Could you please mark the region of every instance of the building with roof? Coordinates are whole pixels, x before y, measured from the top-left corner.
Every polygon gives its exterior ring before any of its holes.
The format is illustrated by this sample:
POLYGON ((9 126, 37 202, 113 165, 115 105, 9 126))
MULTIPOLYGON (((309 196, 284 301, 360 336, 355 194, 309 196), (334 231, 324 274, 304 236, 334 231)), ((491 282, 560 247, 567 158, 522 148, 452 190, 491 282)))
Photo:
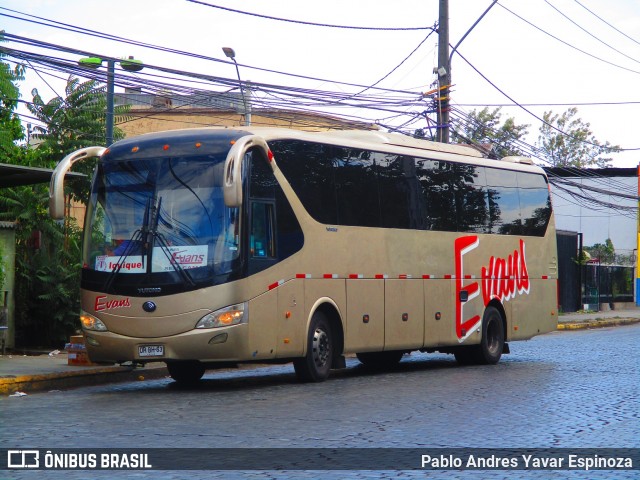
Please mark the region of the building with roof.
POLYGON ((167 130, 216 126, 233 126, 244 125, 247 120, 254 126, 289 128, 307 131, 322 131, 338 129, 378 130, 377 126, 371 123, 347 120, 318 112, 307 112, 288 109, 261 108, 252 103, 250 91, 245 90, 247 97, 246 115, 244 100, 239 93, 229 92, 217 94, 193 94, 187 95, 164 92, 149 94, 133 89, 126 89, 124 93, 115 94, 115 103, 121 105, 130 105, 130 110, 126 115, 126 119, 116 124, 128 137, 153 132, 167 130))
POLYGON ((552 198, 558 233, 558 248, 560 275, 559 299, 564 311, 574 311, 578 309, 614 309, 616 304, 638 304, 640 284, 637 266, 638 240, 638 168, 626 168, 583 169, 556 167, 545 169, 551 182, 552 198), (616 254, 613 260, 593 256, 580 267, 578 260, 582 249, 597 244, 604 245, 608 238, 612 241, 616 254))

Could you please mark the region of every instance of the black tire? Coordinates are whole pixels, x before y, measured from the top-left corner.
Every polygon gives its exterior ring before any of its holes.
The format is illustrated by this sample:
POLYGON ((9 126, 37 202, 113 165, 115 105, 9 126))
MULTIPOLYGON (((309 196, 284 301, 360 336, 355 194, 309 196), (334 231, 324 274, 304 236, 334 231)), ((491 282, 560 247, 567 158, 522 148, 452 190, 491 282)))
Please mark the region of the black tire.
POLYGON ((201 379, 205 372, 205 368, 203 364, 197 361, 172 361, 167 363, 167 368, 172 379, 178 383, 186 385, 195 384, 201 379))
POLYGON ((495 307, 488 307, 485 311, 482 324, 482 338, 478 350, 478 356, 479 364, 494 364, 498 363, 502 355, 504 347, 505 335, 503 320, 501 315, 495 307))
POLYGON ((294 369, 299 380, 305 382, 320 382, 327 379, 331 369, 335 346, 329 322, 326 317, 322 312, 315 312, 312 318, 308 334, 307 349, 307 353, 305 357, 294 360, 294 369))
POLYGON ((373 352, 357 353, 356 355, 359 361, 366 367, 372 370, 385 370, 394 368, 401 360, 404 354, 402 351, 388 351, 384 352, 373 352))
POLYGON ((482 322, 482 335, 480 344, 471 346, 465 346, 457 347, 454 352, 457 362, 463 365, 480 365, 497 364, 501 358, 504 348, 505 334, 503 320, 501 315, 495 307, 490 306, 486 308, 482 322))

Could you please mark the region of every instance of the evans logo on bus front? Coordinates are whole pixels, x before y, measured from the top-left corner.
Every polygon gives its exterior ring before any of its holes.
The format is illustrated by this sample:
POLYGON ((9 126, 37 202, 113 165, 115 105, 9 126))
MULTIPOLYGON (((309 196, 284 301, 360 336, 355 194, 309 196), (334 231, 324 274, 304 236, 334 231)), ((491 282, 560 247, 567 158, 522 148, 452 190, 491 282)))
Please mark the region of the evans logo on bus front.
POLYGON ((530 284, 525 255, 525 241, 520 239, 519 248, 505 258, 491 256, 487 266, 483 266, 481 270, 481 282, 473 281, 465 285, 464 256, 479 246, 479 236, 472 235, 456 238, 454 245, 456 290, 455 294, 456 304, 456 333, 460 342, 466 339, 479 325, 481 320, 479 315, 475 315, 470 318, 465 318, 464 311, 464 305, 477 297, 482 289, 482 298, 485 308, 493 298, 503 302, 513 298, 518 294, 529 294, 530 284), (460 301, 462 291, 467 296, 466 301, 460 301))

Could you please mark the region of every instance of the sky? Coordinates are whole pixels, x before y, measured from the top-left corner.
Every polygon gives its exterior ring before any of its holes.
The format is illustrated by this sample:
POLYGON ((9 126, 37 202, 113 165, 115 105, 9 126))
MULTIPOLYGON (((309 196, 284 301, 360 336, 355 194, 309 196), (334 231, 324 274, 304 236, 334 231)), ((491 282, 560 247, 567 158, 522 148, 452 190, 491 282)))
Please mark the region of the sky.
MULTIPOLYGON (((235 67, 226 61, 221 47, 233 47, 243 80, 333 91, 351 92, 352 87, 343 84, 371 85, 384 78, 377 86, 389 89, 420 92, 429 90, 436 77, 433 72, 437 64, 437 34, 424 41, 428 30, 376 30, 328 27, 280 21, 208 6, 203 3, 271 17, 327 25, 385 28, 432 27, 438 20, 438 0, 397 0, 388 2, 365 0, 324 0, 320 2, 292 2, 288 0, 209 0, 198 3, 185 0, 3 0, 0 7, 134 40, 211 57, 222 61, 204 60, 80 34, 8 17, 16 13, 0 9, 0 28, 9 33, 118 58, 133 56, 146 63, 235 79, 235 67), (250 68, 255 67, 309 77, 315 80, 276 74, 250 68)), ((458 51, 476 70, 455 53, 452 60, 452 104, 466 111, 502 104, 503 120, 512 115, 518 124, 530 124, 528 142, 535 144, 542 114, 550 109, 559 114, 576 105, 580 119, 589 123, 595 138, 628 150, 612 155, 614 167, 636 167, 640 162, 640 137, 638 126, 640 99, 640 0, 501 0, 493 6, 459 46, 458 51)), ((493 0, 449 0, 450 44, 456 45, 493 0)), ((64 92, 64 80, 45 75, 41 78, 30 71, 20 88, 23 100, 31 100, 30 89, 37 87, 45 101, 64 92)), ((388 117, 389 113, 370 111, 357 113, 373 121, 388 117)), ((11 42, 2 45, 32 51, 40 50, 11 42)))

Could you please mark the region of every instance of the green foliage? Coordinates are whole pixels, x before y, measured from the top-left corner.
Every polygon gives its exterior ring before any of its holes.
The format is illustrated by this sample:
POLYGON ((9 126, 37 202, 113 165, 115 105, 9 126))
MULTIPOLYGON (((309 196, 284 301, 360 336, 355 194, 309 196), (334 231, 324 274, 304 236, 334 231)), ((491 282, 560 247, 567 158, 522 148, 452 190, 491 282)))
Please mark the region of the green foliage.
MULTIPOLYGON (((18 116, 15 112, 20 95, 16 82, 24 79, 24 66, 18 65, 13 68, 7 63, 1 61, 5 56, 0 52, 0 163, 13 163, 12 160, 17 154, 19 148, 15 142, 24 138, 24 133, 18 116)), ((3 36, 4 30, 0 32, 0 42, 4 41, 3 36)))
MULTIPOLYGON (((42 167, 53 168, 66 155, 81 148, 104 144, 105 138, 106 87, 93 80, 81 82, 77 77, 70 76, 65 87, 65 98, 55 97, 45 103, 37 89, 32 90, 33 102, 28 107, 30 111, 44 126, 36 126, 33 137, 41 142, 37 148, 42 167)), ((74 199, 86 204, 93 170, 95 166, 95 160, 88 160, 75 165, 73 170, 87 175, 86 179, 73 182, 70 189, 74 199)), ((116 106, 115 111, 115 122, 123 121, 128 119, 126 114, 129 110, 130 106, 116 106)), ((114 127, 114 140, 125 138, 122 130, 114 127)))
POLYGON ((577 264, 582 266, 587 264, 591 257, 584 249, 580 251, 579 257, 578 259, 572 258, 572 261, 577 264))
POLYGON ((501 124, 502 113, 499 107, 491 111, 486 107, 479 111, 474 110, 469 113, 470 121, 460 126, 457 130, 452 133, 453 142, 464 143, 487 144, 492 145, 492 152, 499 158, 511 155, 524 155, 518 148, 516 142, 524 137, 527 133, 528 125, 517 125, 513 117, 509 117, 501 124))
MULTIPOLYGON (((0 220, 16 221, 16 282, 14 294, 16 309, 16 344, 24 346, 62 346, 70 334, 79 328, 79 277, 81 269, 81 230, 71 221, 62 226, 51 220, 48 213, 48 192, 47 185, 0 189, 0 220)), ((57 97, 45 103, 37 91, 33 90, 34 102, 29 111, 46 126, 36 127, 35 136, 42 143, 35 149, 17 145, 24 136, 19 118, 13 111, 17 105, 19 94, 16 82, 23 79, 24 67, 11 68, 3 62, 0 54, 0 156, 0 162, 31 166, 52 168, 66 155, 79 148, 103 144, 105 135, 105 88, 93 81, 83 82, 70 76, 65 89, 65 99, 57 97)), ((75 184, 74 196, 82 201, 87 199, 93 165, 83 165, 80 170, 89 176, 82 185, 75 184)), ((124 119, 120 116, 126 108, 116 108, 116 122, 124 119)), ((114 128, 114 139, 123 138, 123 132, 114 128)))
POLYGON ((597 243, 592 246, 584 248, 591 256, 594 259, 598 258, 601 264, 610 264, 615 263, 616 256, 614 247, 612 241, 608 238, 604 244, 597 243))
POLYGON ((81 231, 74 225, 65 233, 62 227, 51 220, 46 205, 48 194, 46 186, 38 185, 31 187, 20 187, 3 190, 0 196, 0 220, 16 220, 16 284, 15 288, 16 316, 16 343, 20 345, 37 346, 59 346, 73 332, 78 328, 79 300, 80 251, 81 231), (39 238, 40 245, 36 245, 35 238, 39 238))
POLYGON ((1 243, 0 245, 0 290, 1 292, 4 285, 4 284, 6 276, 5 268, 6 268, 4 261, 4 256, 3 247, 1 243))
POLYGON ((551 111, 545 112, 543 119, 545 123, 541 126, 538 141, 538 146, 545 154, 552 166, 567 166, 581 168, 598 167, 602 168, 608 166, 612 159, 604 155, 620 151, 620 146, 612 146, 609 142, 601 143, 595 138, 589 124, 576 117, 578 109, 573 107, 561 114, 555 114, 551 111))

